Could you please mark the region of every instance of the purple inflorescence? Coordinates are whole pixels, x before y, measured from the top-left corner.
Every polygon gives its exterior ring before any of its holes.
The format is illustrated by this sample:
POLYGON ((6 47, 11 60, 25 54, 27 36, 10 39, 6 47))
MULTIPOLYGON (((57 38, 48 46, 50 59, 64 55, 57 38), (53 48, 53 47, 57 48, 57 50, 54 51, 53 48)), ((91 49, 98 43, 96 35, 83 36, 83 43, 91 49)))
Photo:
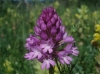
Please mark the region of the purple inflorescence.
POLYGON ((79 50, 78 52, 77 47, 74 46, 75 41, 73 37, 72 36, 68 36, 67 32, 65 32, 65 28, 62 24, 61 20, 57 14, 54 8, 50 7, 45 8, 42 12, 42 13, 37 21, 37 25, 34 28, 35 35, 34 33, 34 35, 30 35, 30 37, 26 39, 26 43, 25 46, 28 50, 29 52, 25 54, 25 56, 24 57, 29 60, 32 60, 36 58, 36 59, 42 63, 42 64, 41 68, 44 69, 44 68, 49 69, 51 64, 53 67, 56 63, 55 62, 55 58, 59 60, 60 63, 65 64, 70 64, 72 60, 72 57, 69 55, 77 56, 79 54, 79 50), (60 48, 62 45, 66 45, 65 47, 60 49, 60 48))

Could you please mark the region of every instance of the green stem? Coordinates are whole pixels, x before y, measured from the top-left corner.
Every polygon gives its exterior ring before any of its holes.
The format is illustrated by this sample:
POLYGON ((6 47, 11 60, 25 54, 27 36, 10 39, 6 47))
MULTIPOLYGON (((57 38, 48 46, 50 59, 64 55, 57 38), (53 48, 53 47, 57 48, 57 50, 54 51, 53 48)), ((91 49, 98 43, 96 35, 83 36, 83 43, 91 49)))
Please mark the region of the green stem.
POLYGON ((70 74, 71 74, 71 70, 69 66, 67 64, 68 72, 70 74))
POLYGON ((59 71, 60 73, 61 74, 61 71, 58 63, 56 57, 55 59, 56 63, 59 71))
POLYGON ((50 66, 49 73, 50 74, 54 74, 54 70, 53 66, 50 66))

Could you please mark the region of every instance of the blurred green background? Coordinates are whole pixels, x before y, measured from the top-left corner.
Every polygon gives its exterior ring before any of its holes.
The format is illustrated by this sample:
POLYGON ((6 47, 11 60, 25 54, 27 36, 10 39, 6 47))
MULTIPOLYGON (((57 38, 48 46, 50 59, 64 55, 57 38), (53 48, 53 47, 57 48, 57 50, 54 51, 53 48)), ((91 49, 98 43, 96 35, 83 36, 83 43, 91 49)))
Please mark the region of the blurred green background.
MULTIPOLYGON (((36 25, 36 18, 37 20, 42 10, 43 9, 48 6, 52 6, 56 9, 58 14, 61 18, 63 23, 66 27, 66 29, 70 35, 71 35, 75 38, 76 42, 76 46, 77 46, 80 52, 80 55, 77 57, 75 58, 78 58, 78 61, 74 69, 73 70, 74 74, 100 74, 100 66, 98 62, 100 62, 100 61, 98 61, 100 58, 98 57, 95 61, 95 58, 98 54, 98 48, 94 48, 94 46, 90 44, 93 39, 93 35, 95 32, 94 26, 97 24, 100 24, 100 0, 29 0, 31 1, 25 0, 0 0, 0 74, 48 74, 47 71, 48 70, 41 70, 40 65, 40 63, 35 60, 36 61, 27 61, 24 57, 26 50, 24 46, 26 39, 29 35, 34 33, 33 27, 36 25)), ((58 74, 57 72, 54 74, 58 74)))

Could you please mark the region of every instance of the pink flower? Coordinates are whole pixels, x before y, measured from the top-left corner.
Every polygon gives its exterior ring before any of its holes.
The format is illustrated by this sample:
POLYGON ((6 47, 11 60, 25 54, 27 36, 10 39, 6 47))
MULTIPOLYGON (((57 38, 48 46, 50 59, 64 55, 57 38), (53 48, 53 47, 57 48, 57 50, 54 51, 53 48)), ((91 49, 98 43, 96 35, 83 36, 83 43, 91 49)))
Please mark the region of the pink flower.
POLYGON ((45 59, 42 64, 41 68, 44 69, 44 68, 49 69, 51 64, 53 67, 55 64, 55 62, 53 60, 49 59, 45 59))
POLYGON ((28 54, 27 52, 24 57, 29 60, 35 59, 35 58, 42 63, 42 64, 41 68, 44 69, 44 68, 48 69, 51 67, 49 66, 54 66, 55 64, 55 60, 54 60, 55 58, 59 60, 58 61, 62 64, 70 64, 72 61, 72 57, 69 55, 78 56, 79 52, 77 49, 78 48, 74 46, 75 41, 73 37, 68 35, 67 31, 66 33, 65 31, 65 27, 63 26, 60 18, 56 12, 54 8, 50 7, 46 7, 48 8, 45 8, 42 12, 40 16, 37 20, 37 24, 34 28, 35 35, 30 35, 30 37, 26 39, 26 43, 25 46, 28 50, 28 54), (64 45, 63 44, 67 46, 66 47, 62 48, 59 50, 58 50, 60 46, 64 45))

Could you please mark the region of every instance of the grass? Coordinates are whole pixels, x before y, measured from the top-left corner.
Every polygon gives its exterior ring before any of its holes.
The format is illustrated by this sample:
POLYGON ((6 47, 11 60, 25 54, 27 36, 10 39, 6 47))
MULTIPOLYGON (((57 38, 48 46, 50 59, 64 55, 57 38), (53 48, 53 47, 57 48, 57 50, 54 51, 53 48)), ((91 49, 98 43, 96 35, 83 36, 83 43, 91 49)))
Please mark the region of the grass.
POLYGON ((2 12, 0 12, 0 57, 0 74, 38 74, 43 74, 45 73, 48 72, 44 70, 44 73, 41 71, 43 70, 39 69, 40 65, 36 64, 36 60, 34 61, 27 61, 24 57, 26 50, 24 47, 25 41, 25 40, 29 35, 30 34, 34 32, 33 28, 36 23, 36 19, 38 18, 40 14, 42 9, 49 5, 54 7, 57 11, 62 20, 64 26, 65 24, 66 28, 66 29, 69 33, 69 34, 73 35, 76 41, 76 45, 77 45, 80 52, 80 55, 76 58, 78 58, 78 61, 74 69, 73 68, 73 72, 75 72, 75 74, 96 74, 96 70, 95 68, 97 63, 94 58, 96 56, 97 52, 93 47, 91 44, 91 40, 93 39, 94 29, 94 25, 96 24, 100 24, 100 20, 99 22, 100 17, 99 12, 100 12, 99 7, 93 8, 90 7, 86 5, 82 5, 79 7, 75 5, 75 6, 73 5, 72 7, 63 5, 58 2, 60 1, 56 1, 53 3, 48 3, 46 4, 42 3, 38 3, 34 5, 27 5, 24 7, 21 3, 18 7, 17 5, 7 4, 7 6, 4 5, 6 4, 1 5, 2 9, 2 12), (40 73, 37 73, 38 72, 40 73))

